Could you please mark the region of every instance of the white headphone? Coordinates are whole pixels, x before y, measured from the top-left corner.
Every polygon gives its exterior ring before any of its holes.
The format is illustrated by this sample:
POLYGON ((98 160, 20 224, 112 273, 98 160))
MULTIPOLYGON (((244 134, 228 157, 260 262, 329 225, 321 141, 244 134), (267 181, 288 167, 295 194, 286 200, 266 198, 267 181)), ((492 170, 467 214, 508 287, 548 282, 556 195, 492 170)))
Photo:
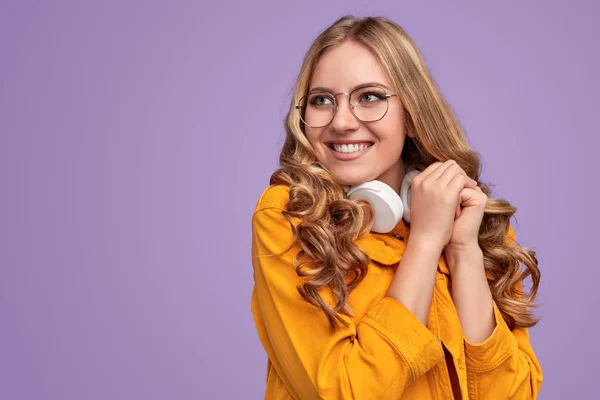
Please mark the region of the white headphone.
POLYGON ((400 191, 400 196, 388 185, 380 181, 375 180, 349 187, 343 187, 349 199, 354 200, 365 200, 370 204, 374 211, 374 218, 372 231, 379 233, 389 233, 399 223, 402 218, 408 223, 410 223, 410 197, 412 181, 421 171, 417 170, 413 170, 405 174, 402 183, 400 191))

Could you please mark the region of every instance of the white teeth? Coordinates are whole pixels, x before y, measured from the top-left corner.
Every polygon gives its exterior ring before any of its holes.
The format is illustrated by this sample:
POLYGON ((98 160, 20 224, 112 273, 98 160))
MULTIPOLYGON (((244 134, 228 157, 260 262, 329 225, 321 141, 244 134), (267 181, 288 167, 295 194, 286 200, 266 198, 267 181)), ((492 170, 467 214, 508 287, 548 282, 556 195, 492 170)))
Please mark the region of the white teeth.
POLYGON ((333 144, 333 147, 335 151, 343 153, 350 153, 355 152, 366 149, 370 145, 366 143, 362 143, 360 144, 333 144))

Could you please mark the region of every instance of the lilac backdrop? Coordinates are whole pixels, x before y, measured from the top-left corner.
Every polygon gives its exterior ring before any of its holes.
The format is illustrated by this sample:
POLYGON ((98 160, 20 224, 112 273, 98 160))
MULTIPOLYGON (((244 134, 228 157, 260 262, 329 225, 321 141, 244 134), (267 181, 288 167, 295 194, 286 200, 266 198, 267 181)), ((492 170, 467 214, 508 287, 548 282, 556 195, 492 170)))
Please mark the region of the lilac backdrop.
POLYGON ((542 274, 538 313, 543 319, 530 333, 545 373, 541 399, 593 399, 600 395, 596 379, 599 263, 596 256, 598 217, 593 187, 597 179, 599 56, 598 4, 592 1, 530 2, 421 1, 317 2, 71 1, 10 1, 0 3, 0 275, 0 399, 261 399, 264 395, 266 357, 257 336, 250 311, 252 272, 250 257, 250 222, 252 210, 275 167, 283 135, 282 122, 303 54, 317 33, 343 14, 385 15, 399 22, 418 43, 434 76, 465 127, 471 143, 484 159, 483 180, 494 184, 494 196, 508 198, 518 209, 516 230, 520 244, 536 249, 542 274))

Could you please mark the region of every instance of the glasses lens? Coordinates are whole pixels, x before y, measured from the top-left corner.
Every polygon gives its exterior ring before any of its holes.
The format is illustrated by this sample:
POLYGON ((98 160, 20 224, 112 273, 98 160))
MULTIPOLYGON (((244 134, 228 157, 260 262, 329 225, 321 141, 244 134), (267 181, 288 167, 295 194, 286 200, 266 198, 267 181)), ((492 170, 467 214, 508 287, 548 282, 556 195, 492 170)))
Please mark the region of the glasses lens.
POLYGON ((314 92, 302 98, 300 102, 301 114, 301 118, 305 124, 311 127, 322 127, 328 125, 333 118, 335 107, 335 99, 331 94, 323 92, 314 92))
POLYGON ((384 116, 388 108, 388 101, 385 91, 378 87, 362 87, 364 88, 359 88, 352 92, 350 101, 354 106, 354 114, 361 120, 367 122, 380 120, 384 116))

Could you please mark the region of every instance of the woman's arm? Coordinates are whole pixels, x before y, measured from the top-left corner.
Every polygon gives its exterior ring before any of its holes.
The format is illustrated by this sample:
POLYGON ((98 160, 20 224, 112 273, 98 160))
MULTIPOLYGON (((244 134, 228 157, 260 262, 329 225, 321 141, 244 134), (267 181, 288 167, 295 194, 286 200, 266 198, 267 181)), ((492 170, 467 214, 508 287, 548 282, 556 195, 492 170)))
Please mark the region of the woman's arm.
MULTIPOLYGON (((501 398, 522 399, 535 399, 539 392, 543 378, 541 367, 530 343, 528 328, 509 329, 493 299, 485 274, 482 250, 478 247, 459 253, 446 253, 452 281, 452 297, 458 312, 464 336, 467 370, 470 394, 473 399, 501 398)), ((514 241, 516 237, 511 226, 507 236, 514 241)))
POLYGON ((464 248, 459 252, 445 253, 446 260, 450 271, 452 284, 452 298, 458 312, 461 325, 465 339, 473 343, 480 343, 490 336, 496 325, 493 309, 493 299, 485 273, 483 252, 476 243, 473 248, 464 248))
MULTIPOLYGON (((268 196, 254 214, 252 223, 253 233, 252 247, 255 285, 253 292, 253 311, 255 319, 264 329, 259 329, 260 339, 275 369, 292 396, 297 399, 382 399, 399 398, 407 386, 444 359, 443 349, 434 335, 399 301, 391 297, 383 297, 358 321, 344 317, 350 324, 333 332, 323 312, 304 300, 297 291, 297 285, 302 282, 295 272, 292 259, 299 249, 297 243, 291 250, 280 256, 272 256, 288 248, 293 239, 290 225, 275 202, 269 201, 268 196)), ((332 304, 330 291, 323 291, 322 296, 328 304, 332 304)))
POLYGON ((428 245, 427 241, 421 240, 414 235, 409 238, 406 249, 400 262, 386 296, 392 297, 400 302, 416 316, 423 325, 427 325, 427 319, 431 305, 431 301, 434 289, 437 267, 442 250, 434 246, 428 245))

